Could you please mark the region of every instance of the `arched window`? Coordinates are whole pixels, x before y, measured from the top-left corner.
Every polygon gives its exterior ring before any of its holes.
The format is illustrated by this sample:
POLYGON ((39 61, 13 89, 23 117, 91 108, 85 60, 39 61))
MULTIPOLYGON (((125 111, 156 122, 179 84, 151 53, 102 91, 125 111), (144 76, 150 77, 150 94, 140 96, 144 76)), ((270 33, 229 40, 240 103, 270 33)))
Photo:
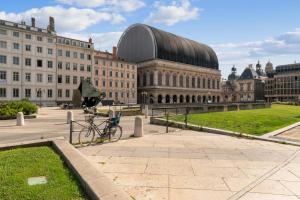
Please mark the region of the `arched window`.
POLYGON ((186 103, 190 103, 190 96, 188 95, 186 95, 186 103))
POLYGON ((158 101, 157 99, 158 103, 162 103, 162 98, 163 100, 162 95, 158 95, 158 101))
POLYGON ((169 73, 166 73, 165 78, 166 78, 165 81, 166 81, 165 84, 166 86, 170 86, 170 77, 169 73))
POLYGON ((198 95, 197 100, 198 103, 201 103, 201 97, 202 96, 198 95))
POLYGON ((180 95, 180 103, 183 103, 184 101, 184 96, 182 95, 180 95))
POLYGON ((200 88, 201 84, 201 80, 199 76, 197 79, 197 87, 200 88))
POLYGON ((180 85, 180 87, 183 87, 183 77, 184 76, 180 75, 180 81, 179 79, 180 85))
POLYGON ((143 75, 143 86, 147 86, 147 76, 145 72, 143 75))
POLYGON ((158 72, 158 85, 161 86, 162 86, 162 73, 160 72, 158 72))
POLYGON ((189 88, 190 84, 189 83, 189 76, 186 76, 186 88, 189 88))
POLYGON ((165 103, 170 103, 170 95, 166 95, 165 99, 165 103))
POLYGON ((154 84, 154 73, 152 71, 150 74, 150 86, 153 86, 154 84))
POLYGON ((195 77, 192 77, 192 88, 195 88, 195 77))
POLYGON ((177 103, 177 95, 173 95, 173 103, 177 103))
POLYGON ((177 75, 175 73, 173 76, 173 87, 177 87, 177 75))

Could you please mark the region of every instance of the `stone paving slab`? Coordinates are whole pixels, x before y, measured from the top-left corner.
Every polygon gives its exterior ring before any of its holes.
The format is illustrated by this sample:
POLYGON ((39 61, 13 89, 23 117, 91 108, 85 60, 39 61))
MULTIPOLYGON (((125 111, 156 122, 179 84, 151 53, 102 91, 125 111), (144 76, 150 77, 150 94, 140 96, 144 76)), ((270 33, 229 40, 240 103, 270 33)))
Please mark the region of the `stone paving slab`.
POLYGON ((141 138, 135 138, 107 144, 81 148, 79 150, 110 179, 136 200, 149 200, 164 199, 168 200, 187 199, 222 199, 285 199, 298 199, 299 194, 300 174, 300 158, 299 147, 263 141, 245 139, 213 134, 183 130, 165 134, 149 134, 141 138))

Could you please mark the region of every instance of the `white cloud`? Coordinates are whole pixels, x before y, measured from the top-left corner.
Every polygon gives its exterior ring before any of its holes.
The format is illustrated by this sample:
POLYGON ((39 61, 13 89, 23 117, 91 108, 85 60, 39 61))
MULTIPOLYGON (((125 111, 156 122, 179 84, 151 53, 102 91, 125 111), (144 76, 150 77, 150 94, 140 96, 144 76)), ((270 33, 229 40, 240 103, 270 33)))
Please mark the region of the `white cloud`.
POLYGON ((111 50, 113 46, 117 46, 118 41, 121 36, 123 32, 108 32, 106 33, 90 33, 92 34, 84 33, 80 34, 68 33, 62 33, 61 35, 72 38, 80 40, 87 41, 90 37, 92 38, 96 49, 104 51, 105 50, 111 51, 111 50))
POLYGON ((112 13, 106 12, 96 11, 92 9, 80 9, 72 7, 68 8, 64 8, 61 6, 52 6, 54 7, 48 6, 50 7, 35 8, 19 13, 12 13, 0 12, 0 18, 6 20, 11 21, 15 21, 15 22, 23 20, 30 23, 30 17, 36 17, 37 25, 41 27, 47 27, 48 21, 49 16, 53 16, 55 19, 56 30, 60 32, 72 32, 81 31, 93 25, 97 24, 101 22, 110 22, 116 24, 125 21, 124 17, 116 13, 112 13))
POLYGON ((293 55, 300 54, 300 29, 296 29, 296 30, 292 32, 288 32, 276 37, 274 37, 260 41, 247 42, 234 44, 235 43, 222 44, 212 45, 223 59, 231 59, 235 56, 238 56, 235 58, 246 58, 248 57, 255 58, 280 55, 282 56, 287 55, 293 55))
POLYGON ((169 5, 164 4, 160 1, 156 1, 154 5, 155 11, 150 13, 150 15, 146 18, 146 22, 156 24, 160 23, 165 24, 170 26, 175 24, 179 22, 193 20, 198 18, 200 11, 200 9, 192 6, 189 0, 176 0, 178 1, 174 1, 169 5))
POLYGON ((295 31, 283 33, 283 34, 260 41, 256 41, 240 43, 234 43, 220 44, 212 45, 218 56, 220 65, 223 73, 228 75, 230 71, 230 67, 234 64, 238 66, 240 74, 249 63, 255 64, 258 60, 265 62, 269 60, 273 61, 274 65, 292 63, 296 60, 300 62, 300 29, 296 29, 295 31))
POLYGON ((118 10, 127 12, 131 12, 139 9, 145 6, 145 4, 143 1, 139 0, 56 0, 56 2, 64 4, 71 5, 88 8, 103 8, 106 10, 118 10))

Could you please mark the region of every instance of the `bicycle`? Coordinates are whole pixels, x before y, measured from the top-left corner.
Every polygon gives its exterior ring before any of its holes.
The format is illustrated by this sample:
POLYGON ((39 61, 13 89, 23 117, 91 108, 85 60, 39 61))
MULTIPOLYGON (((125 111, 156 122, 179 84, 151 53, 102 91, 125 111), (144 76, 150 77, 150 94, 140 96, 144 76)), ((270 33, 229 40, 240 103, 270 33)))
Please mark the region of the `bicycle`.
POLYGON ((90 124, 86 127, 82 128, 82 129, 79 133, 78 140, 80 145, 86 144, 89 145, 96 142, 100 139, 100 142, 103 142, 108 139, 111 142, 117 142, 122 136, 122 128, 119 124, 121 116, 120 112, 116 117, 103 121, 101 124, 97 125, 95 124, 94 120, 97 116, 98 115, 87 116, 89 117, 85 120, 90 124), (100 128, 103 124, 105 128, 100 128), (99 136, 95 139, 96 134, 99 136))

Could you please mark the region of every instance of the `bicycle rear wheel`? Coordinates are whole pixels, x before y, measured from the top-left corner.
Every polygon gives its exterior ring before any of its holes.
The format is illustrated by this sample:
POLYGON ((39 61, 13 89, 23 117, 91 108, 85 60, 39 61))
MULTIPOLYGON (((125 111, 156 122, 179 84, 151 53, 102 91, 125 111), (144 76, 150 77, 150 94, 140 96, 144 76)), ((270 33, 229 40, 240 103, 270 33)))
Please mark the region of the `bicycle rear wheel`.
POLYGON ((80 145, 89 145, 94 142, 95 134, 95 130, 93 128, 89 127, 84 127, 79 133, 78 137, 78 141, 80 145))
POLYGON ((122 135, 122 127, 121 127, 118 125, 109 129, 109 141, 111 142, 115 142, 121 139, 122 135))

